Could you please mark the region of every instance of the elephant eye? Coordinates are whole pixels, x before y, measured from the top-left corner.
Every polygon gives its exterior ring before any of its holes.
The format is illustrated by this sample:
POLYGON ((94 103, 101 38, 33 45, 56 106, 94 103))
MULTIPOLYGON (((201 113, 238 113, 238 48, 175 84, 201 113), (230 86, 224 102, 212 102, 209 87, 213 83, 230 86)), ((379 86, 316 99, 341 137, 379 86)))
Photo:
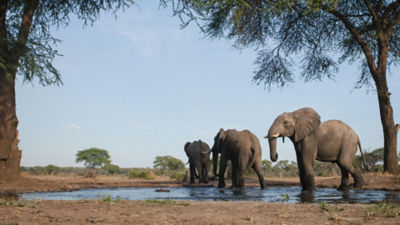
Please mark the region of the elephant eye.
POLYGON ((289 122, 285 120, 283 123, 284 126, 288 126, 289 124, 289 122))

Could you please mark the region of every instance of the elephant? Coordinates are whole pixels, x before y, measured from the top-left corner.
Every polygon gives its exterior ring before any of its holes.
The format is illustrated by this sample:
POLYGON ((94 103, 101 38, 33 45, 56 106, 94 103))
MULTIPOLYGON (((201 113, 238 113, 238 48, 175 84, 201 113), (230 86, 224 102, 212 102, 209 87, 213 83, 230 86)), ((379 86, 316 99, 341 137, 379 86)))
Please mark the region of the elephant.
POLYGON ((214 139, 214 144, 211 150, 213 153, 213 172, 215 177, 218 176, 216 173, 218 161, 218 155, 221 154, 219 166, 219 178, 218 187, 221 188, 225 187, 225 182, 224 175, 228 160, 231 160, 232 164, 232 187, 244 188, 244 175, 246 170, 251 167, 254 169, 258 177, 261 188, 265 188, 264 178, 262 172, 261 158, 262 150, 258 138, 248 130, 238 131, 234 129, 224 130, 222 127, 214 139))
POLYGON ((336 163, 340 167, 342 175, 339 190, 348 190, 349 186, 349 173, 354 177, 354 187, 360 187, 365 183, 360 172, 356 171, 352 164, 354 156, 357 151, 357 146, 359 147, 362 157, 364 159, 359 138, 350 126, 339 120, 329 120, 321 123, 319 114, 313 108, 305 107, 292 112, 287 112, 283 113, 277 117, 269 129, 268 135, 263 138, 268 138, 270 150, 270 158, 274 163, 278 157, 276 150, 277 137, 288 138, 293 142, 296 154, 301 185, 305 191, 313 191, 315 188, 313 166, 314 160, 336 163))
POLYGON ((204 183, 208 183, 209 181, 208 173, 210 166, 210 155, 211 151, 209 145, 206 143, 200 140, 192 142, 188 142, 184 145, 184 149, 189 159, 190 175, 190 182, 191 184, 195 183, 195 177, 199 179, 199 183, 203 182, 204 183))

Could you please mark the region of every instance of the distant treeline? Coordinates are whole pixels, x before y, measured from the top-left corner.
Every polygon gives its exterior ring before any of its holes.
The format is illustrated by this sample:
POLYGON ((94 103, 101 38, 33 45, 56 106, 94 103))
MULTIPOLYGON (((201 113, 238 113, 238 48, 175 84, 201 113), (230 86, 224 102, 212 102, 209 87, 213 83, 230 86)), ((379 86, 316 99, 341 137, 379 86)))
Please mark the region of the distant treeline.
MULTIPOLYGON (((69 175, 91 177, 98 175, 120 175, 127 176, 131 179, 146 179, 150 180, 155 178, 155 176, 167 176, 180 181, 184 179, 188 174, 188 170, 185 166, 185 163, 178 159, 168 155, 166 156, 157 156, 153 163, 153 168, 120 168, 119 166, 109 163, 105 164, 100 168, 94 168, 88 167, 84 168, 80 167, 59 167, 51 164, 46 166, 24 167, 23 165, 20 169, 21 172, 26 172, 32 175, 69 175)), ((273 163, 268 160, 262 160, 262 166, 263 172, 265 177, 294 177, 298 176, 298 170, 297 163, 293 161, 283 160, 273 163)), ((360 155, 356 155, 353 164, 356 169, 365 171, 378 172, 383 171, 383 147, 372 151, 368 151, 364 152, 364 163, 360 155)), ((339 167, 334 163, 314 161, 314 172, 316 176, 325 176, 340 175, 341 173, 339 167)), ((248 169, 246 176, 255 176, 254 170, 248 169)), ((230 177, 230 163, 228 162, 227 176, 230 177)), ((213 170, 211 165, 209 174, 211 175, 213 170)))

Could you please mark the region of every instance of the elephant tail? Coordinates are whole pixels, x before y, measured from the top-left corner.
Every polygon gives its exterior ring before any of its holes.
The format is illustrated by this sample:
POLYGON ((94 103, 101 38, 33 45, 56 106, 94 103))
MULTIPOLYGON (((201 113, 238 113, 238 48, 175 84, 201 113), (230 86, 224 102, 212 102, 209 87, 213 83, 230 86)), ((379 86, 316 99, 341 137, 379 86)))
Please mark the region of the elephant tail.
POLYGON ((252 146, 251 151, 251 157, 246 167, 246 168, 245 172, 246 171, 251 167, 253 166, 256 160, 256 148, 255 150, 252 146))
POLYGON ((365 170, 369 171, 369 168, 367 166, 364 155, 362 149, 360 141, 358 141, 358 145, 361 155, 363 165, 365 169, 365 170))

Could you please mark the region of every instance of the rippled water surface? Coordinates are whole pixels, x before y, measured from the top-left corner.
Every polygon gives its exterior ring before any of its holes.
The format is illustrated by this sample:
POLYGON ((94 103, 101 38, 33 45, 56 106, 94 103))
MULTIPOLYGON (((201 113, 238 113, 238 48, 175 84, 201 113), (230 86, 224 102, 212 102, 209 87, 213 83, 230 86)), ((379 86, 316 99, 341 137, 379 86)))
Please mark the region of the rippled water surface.
POLYGON ((162 188, 163 192, 158 192, 161 188, 116 188, 80 190, 68 192, 54 192, 32 193, 26 193, 19 196, 23 199, 30 200, 40 199, 47 200, 70 200, 93 199, 99 199, 105 196, 109 195, 114 198, 118 198, 130 200, 163 199, 188 200, 213 201, 256 201, 279 202, 297 203, 302 202, 323 202, 321 201, 331 202, 368 203, 374 201, 378 201, 392 199, 400 199, 400 192, 376 190, 351 190, 347 192, 338 191, 331 188, 319 188, 313 193, 303 193, 300 187, 272 187, 262 190, 259 188, 246 188, 243 190, 235 190, 227 188, 223 189, 219 189, 214 187, 180 187, 178 188, 162 188))

